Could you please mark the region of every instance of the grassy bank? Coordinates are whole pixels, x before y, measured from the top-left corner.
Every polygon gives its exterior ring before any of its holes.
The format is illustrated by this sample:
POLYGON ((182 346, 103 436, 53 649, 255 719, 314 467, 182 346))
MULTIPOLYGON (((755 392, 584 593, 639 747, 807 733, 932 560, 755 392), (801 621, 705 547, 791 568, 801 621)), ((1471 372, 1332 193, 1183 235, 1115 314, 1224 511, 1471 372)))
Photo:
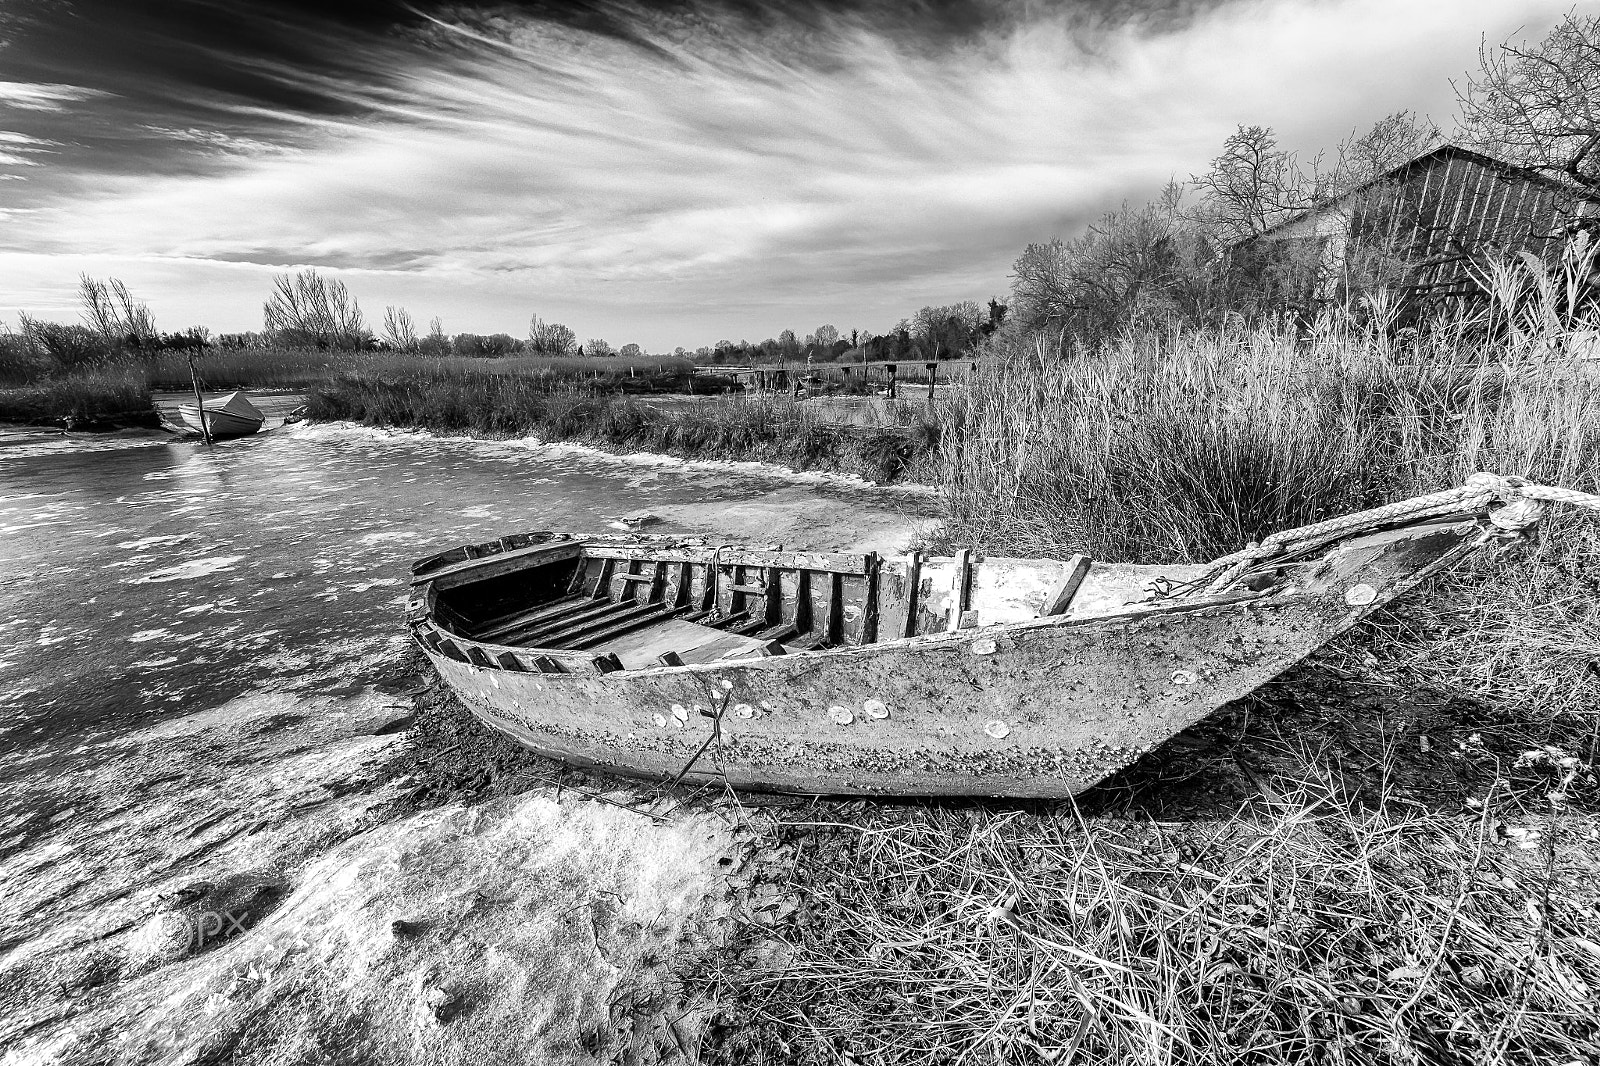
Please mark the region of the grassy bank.
POLYGON ((1307 1063, 1393 1064, 1582 1062, 1600 1051, 1592 989, 1600 985, 1600 946, 1592 935, 1596 853, 1592 789, 1564 787, 1561 805, 1549 802, 1562 776, 1545 765, 1495 761, 1463 735, 1454 748, 1455 715, 1412 717, 1408 708, 1345 707, 1366 719, 1335 745, 1316 717, 1254 698, 1226 722, 1073 804, 1051 811, 1003 805, 825 805, 775 818, 765 845, 788 855, 780 888, 793 901, 749 924, 743 953, 700 979, 733 992, 714 1063, 1307 1063), (1426 769, 1383 749, 1431 736, 1442 749, 1426 769))
POLYGON ((101 370, 81 371, 20 387, 0 389, 0 421, 30 424, 59 424, 66 418, 82 424, 156 425, 157 421, 150 391, 141 375, 127 367, 101 370))
POLYGON ((784 398, 712 397, 661 405, 521 375, 502 375, 429 366, 403 374, 344 374, 310 391, 306 414, 315 419, 355 421, 369 426, 419 428, 444 433, 469 433, 488 436, 531 436, 546 441, 579 442, 622 451, 646 451, 699 459, 727 459, 775 463, 798 469, 820 469, 857 475, 879 482, 920 479, 932 475, 938 438, 937 426, 921 419, 903 424, 840 429, 820 421, 801 405, 784 398))

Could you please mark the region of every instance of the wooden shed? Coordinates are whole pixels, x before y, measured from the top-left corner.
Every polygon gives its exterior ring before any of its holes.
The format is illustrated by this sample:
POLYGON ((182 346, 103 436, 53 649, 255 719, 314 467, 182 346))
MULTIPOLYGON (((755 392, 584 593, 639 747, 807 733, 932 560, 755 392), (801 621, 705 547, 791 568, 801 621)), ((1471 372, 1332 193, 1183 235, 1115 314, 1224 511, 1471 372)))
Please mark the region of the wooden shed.
POLYGON ((1575 185, 1447 143, 1356 188, 1302 212, 1235 246, 1235 256, 1245 261, 1296 258, 1315 267, 1304 275, 1312 300, 1334 299, 1351 286, 1381 285, 1398 290, 1406 305, 1414 309, 1440 300, 1472 298, 1482 294, 1472 272, 1490 258, 1529 250, 1548 263, 1557 262, 1573 221, 1598 214, 1595 204, 1584 201, 1575 185))

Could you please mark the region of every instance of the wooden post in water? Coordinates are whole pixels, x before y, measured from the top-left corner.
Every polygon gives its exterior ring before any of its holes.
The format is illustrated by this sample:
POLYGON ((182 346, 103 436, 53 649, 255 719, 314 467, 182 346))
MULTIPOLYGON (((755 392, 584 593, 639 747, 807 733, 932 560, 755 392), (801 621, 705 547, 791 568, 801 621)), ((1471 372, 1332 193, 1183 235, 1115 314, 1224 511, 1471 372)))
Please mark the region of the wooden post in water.
POLYGON ((188 355, 188 361, 191 372, 191 381, 195 397, 198 416, 200 421, 203 440, 209 448, 212 444, 212 439, 209 429, 209 421, 203 405, 203 399, 198 380, 193 352, 192 349, 188 355))
POLYGON ((935 361, 924 364, 929 374, 927 401, 930 407, 934 401, 938 362, 935 361))

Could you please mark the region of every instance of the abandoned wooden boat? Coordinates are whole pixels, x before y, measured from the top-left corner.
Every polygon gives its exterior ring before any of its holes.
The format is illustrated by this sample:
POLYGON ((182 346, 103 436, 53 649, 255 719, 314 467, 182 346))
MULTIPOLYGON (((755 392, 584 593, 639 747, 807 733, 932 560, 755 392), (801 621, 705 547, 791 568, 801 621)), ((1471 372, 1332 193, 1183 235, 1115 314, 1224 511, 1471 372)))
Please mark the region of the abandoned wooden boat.
POLYGON ((236 391, 218 399, 204 402, 203 411, 194 404, 180 404, 179 409, 180 417, 186 425, 196 432, 203 432, 208 425, 213 439, 235 438, 258 433, 265 421, 265 414, 250 401, 244 392, 236 391))
POLYGON ((1536 522, 1545 505, 1514 480, 1480 476, 1461 488, 1291 531, 1207 565, 1143 566, 1060 559, 799 552, 637 536, 589 537, 532 532, 444 552, 414 564, 407 622, 441 675, 479 719, 546 756, 619 773, 725 783, 743 789, 846 794, 1068 796, 1105 778, 1219 707, 1262 684, 1418 582, 1492 541, 1516 537, 1536 522))

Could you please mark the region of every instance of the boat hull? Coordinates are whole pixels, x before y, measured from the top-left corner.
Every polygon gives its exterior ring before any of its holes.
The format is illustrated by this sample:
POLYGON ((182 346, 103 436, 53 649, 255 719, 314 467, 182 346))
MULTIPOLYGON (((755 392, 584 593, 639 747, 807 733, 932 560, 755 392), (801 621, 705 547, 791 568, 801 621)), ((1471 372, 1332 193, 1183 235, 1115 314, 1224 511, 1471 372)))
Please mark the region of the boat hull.
POLYGON ((480 720, 541 754, 582 766, 629 775, 721 783, 742 789, 816 794, 963 795, 1062 798, 1092 786, 1222 706, 1276 676, 1389 600, 1475 548, 1482 527, 1471 520, 1429 523, 1357 539, 1331 554, 1299 588, 1164 601, 1099 618, 1047 618, 839 649, 733 662, 604 673, 554 674, 503 669, 458 658, 423 640, 424 650, 445 680, 480 720))
POLYGON ((211 434, 214 439, 236 438, 255 434, 263 427, 265 419, 252 419, 235 415, 229 412, 206 409, 204 425, 196 407, 192 403, 179 406, 179 414, 184 424, 196 432, 204 432, 205 424, 209 424, 211 434))

